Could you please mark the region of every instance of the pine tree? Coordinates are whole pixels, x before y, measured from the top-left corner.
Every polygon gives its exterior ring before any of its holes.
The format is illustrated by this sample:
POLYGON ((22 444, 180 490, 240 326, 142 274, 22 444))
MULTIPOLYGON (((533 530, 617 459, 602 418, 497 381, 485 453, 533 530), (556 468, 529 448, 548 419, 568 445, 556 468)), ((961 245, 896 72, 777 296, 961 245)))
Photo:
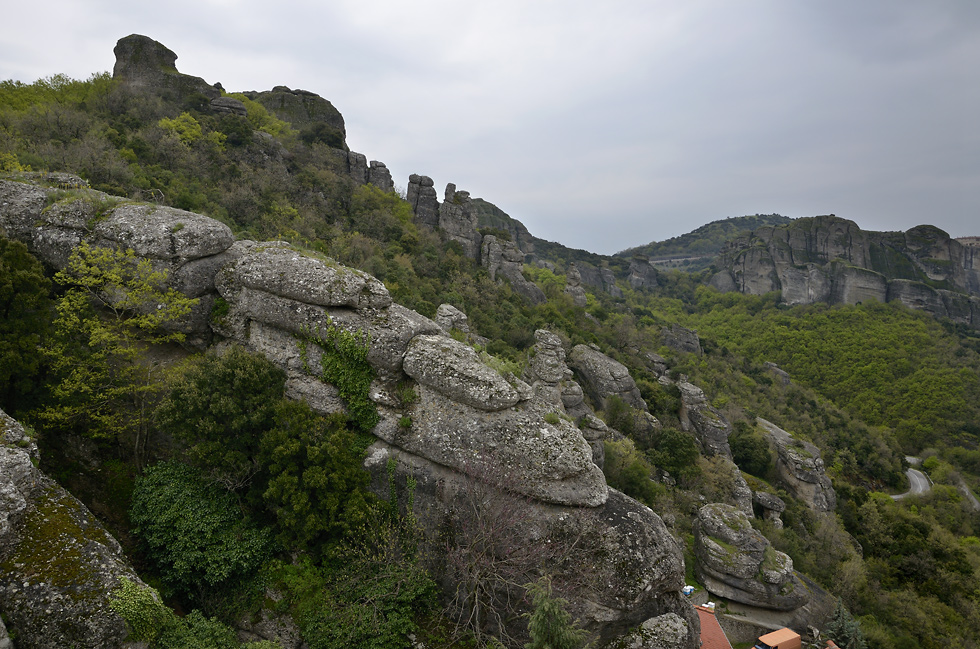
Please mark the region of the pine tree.
POLYGON ((577 626, 577 621, 573 621, 570 614, 564 609, 565 600, 552 596, 551 582, 548 577, 542 577, 536 584, 530 584, 527 588, 533 599, 534 610, 529 616, 529 631, 531 642, 525 645, 526 649, 578 649, 584 646, 589 633, 577 626))
POLYGON ((827 636, 831 639, 842 649, 867 649, 867 645, 857 622, 839 599, 830 624, 826 630, 827 636))

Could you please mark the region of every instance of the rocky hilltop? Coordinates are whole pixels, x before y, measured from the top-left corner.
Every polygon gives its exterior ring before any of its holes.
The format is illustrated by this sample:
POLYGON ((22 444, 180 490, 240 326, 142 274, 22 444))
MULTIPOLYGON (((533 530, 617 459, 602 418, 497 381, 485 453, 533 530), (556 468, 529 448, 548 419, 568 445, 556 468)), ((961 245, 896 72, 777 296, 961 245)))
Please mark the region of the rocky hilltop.
POLYGON ((722 269, 711 278, 711 285, 722 291, 736 291, 757 296, 779 290, 785 304, 808 304, 822 302, 833 304, 856 304, 869 300, 884 302, 898 301, 909 307, 980 328, 980 248, 973 239, 956 240, 935 226, 922 225, 904 232, 881 232, 863 231, 852 221, 831 215, 798 219, 784 225, 761 227, 751 234, 731 240, 715 264, 722 269))

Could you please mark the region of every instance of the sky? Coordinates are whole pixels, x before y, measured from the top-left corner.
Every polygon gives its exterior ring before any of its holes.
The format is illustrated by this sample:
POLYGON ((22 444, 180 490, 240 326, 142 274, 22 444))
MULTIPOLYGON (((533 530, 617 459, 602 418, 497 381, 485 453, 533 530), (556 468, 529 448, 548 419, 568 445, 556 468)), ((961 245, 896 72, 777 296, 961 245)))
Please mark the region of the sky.
POLYGON ((975 0, 740 0, 611 0, 601 3, 572 0, 413 0, 282 0, 161 0, 153 3, 111 0, 49 0, 8 4, 0 30, 0 78, 28 82, 60 72, 79 79, 113 67, 115 41, 134 32, 152 37, 176 52, 178 71, 221 83, 227 91, 267 90, 277 85, 310 90, 331 101, 344 114, 349 148, 385 163, 402 190, 412 172, 433 177, 439 196, 450 181, 521 220, 535 236, 605 254, 683 234, 716 219, 759 213, 799 217, 833 213, 870 230, 904 230, 928 222, 957 237, 980 234, 980 3, 975 0))

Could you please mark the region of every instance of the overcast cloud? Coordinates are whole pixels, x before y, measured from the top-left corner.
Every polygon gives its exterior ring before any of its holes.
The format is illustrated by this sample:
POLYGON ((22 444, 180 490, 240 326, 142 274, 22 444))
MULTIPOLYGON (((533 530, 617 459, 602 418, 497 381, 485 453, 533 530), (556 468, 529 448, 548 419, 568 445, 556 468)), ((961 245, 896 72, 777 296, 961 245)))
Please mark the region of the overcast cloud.
POLYGON ((345 116, 350 148, 387 164, 398 186, 404 187, 411 172, 432 176, 440 192, 448 181, 496 204, 541 237, 605 254, 674 236, 727 216, 775 212, 794 217, 833 213, 873 230, 904 230, 922 223, 936 224, 954 236, 980 235, 980 4, 974 0, 823 0, 814 3, 777 0, 634 1, 514 0, 463 3, 446 0, 331 0, 272 3, 249 0, 184 0, 149 3, 108 0, 47 0, 6 7, 0 33, 0 79, 32 80, 60 72, 79 78, 112 68, 115 41, 134 32, 151 36, 178 54, 177 69, 235 90, 265 90, 279 84, 313 91, 330 100, 345 116))

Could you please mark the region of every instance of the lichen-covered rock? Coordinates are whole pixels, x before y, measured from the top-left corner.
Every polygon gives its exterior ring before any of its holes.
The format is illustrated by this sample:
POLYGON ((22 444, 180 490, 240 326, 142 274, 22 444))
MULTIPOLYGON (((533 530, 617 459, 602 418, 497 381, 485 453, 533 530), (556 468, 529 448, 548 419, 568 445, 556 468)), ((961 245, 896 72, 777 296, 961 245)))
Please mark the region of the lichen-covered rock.
POLYGON ((659 286, 659 274, 655 267, 651 264, 648 257, 640 255, 634 255, 631 260, 630 265, 628 270, 629 274, 627 280, 631 288, 636 289, 646 288, 651 289, 659 286))
POLYGON ((287 247, 274 244, 269 246, 257 245, 244 252, 235 262, 224 268, 216 279, 216 285, 223 298, 230 301, 243 288, 254 289, 307 304, 323 306, 342 306, 358 309, 388 307, 392 302, 389 293, 381 282, 367 273, 343 266, 329 259, 316 257, 287 247))
POLYGON ((566 286, 563 292, 571 297, 575 306, 584 307, 587 305, 587 296, 585 290, 582 286, 582 275, 576 263, 572 262, 569 267, 566 276, 566 286))
POLYGON ((776 495, 766 492, 757 491, 752 493, 752 501, 759 506, 763 511, 763 519, 770 522, 779 530, 784 526, 780 515, 786 508, 785 502, 776 495))
POLYGON ((404 372, 422 384, 432 388, 458 402, 486 411, 497 411, 516 405, 520 399, 517 390, 495 370, 482 363, 475 351, 467 345, 442 335, 420 335, 411 340, 404 357, 404 372))
POLYGON ((728 438, 731 431, 731 425, 718 410, 710 405, 702 389, 683 378, 676 383, 681 395, 681 407, 678 414, 681 422, 682 430, 694 432, 703 454, 707 456, 719 455, 731 460, 732 456, 728 438))
POLYGON ((669 348, 678 351, 686 353, 693 353, 700 357, 703 354, 699 338, 696 331, 685 328, 673 323, 670 327, 663 327, 661 333, 664 345, 669 348))
POLYGON ((545 502, 571 505, 596 506, 604 502, 607 495, 605 480, 600 469, 592 461, 592 450, 578 429, 554 411, 552 404, 533 397, 515 407, 491 412, 435 390, 420 382, 417 402, 401 412, 410 418, 411 425, 405 428, 394 414, 384 418, 374 431, 375 435, 391 444, 444 466, 469 474, 478 475, 491 466, 505 475, 509 487, 517 492, 545 502))
POLYGON ((608 404, 608 399, 613 396, 619 396, 627 405, 646 413, 647 407, 633 379, 625 366, 602 353, 592 345, 576 345, 568 356, 568 364, 580 378, 583 389, 598 407, 605 408, 608 404))
POLYGON ((552 332, 543 329, 535 330, 534 335, 536 342, 524 376, 525 380, 531 383, 539 380, 553 385, 571 377, 571 373, 565 362, 565 353, 561 338, 552 332))
POLYGON ((478 220, 472 209, 469 192, 463 191, 456 191, 456 186, 450 182, 446 188, 444 201, 439 207, 439 215, 438 226, 449 239, 458 243, 462 246, 465 256, 475 260, 480 260, 482 236, 478 230, 478 220))
POLYGON ((699 578, 708 591, 718 596, 754 606, 776 610, 793 610, 805 604, 808 599, 807 590, 793 569, 792 561, 786 554, 776 551, 762 534, 752 527, 746 514, 734 507, 718 503, 706 505, 699 510, 694 526, 696 569, 699 578))
MULTIPOLYGON (((688 623, 688 633, 680 648, 698 649, 696 612, 679 593, 684 584, 683 554, 680 546, 653 511, 612 488, 599 507, 572 507, 549 504, 529 499, 508 498, 505 521, 494 521, 501 535, 540 548, 553 575, 554 594, 567 600, 567 610, 603 645, 648 620, 672 613, 688 623)), ((434 532, 454 528, 454 518, 470 511, 464 504, 474 493, 474 483, 466 476, 380 442, 369 449, 366 466, 372 475, 372 489, 385 496, 389 493, 388 458, 395 457, 395 483, 401 486, 410 475, 415 481, 415 515, 423 529, 434 532)), ((526 631, 526 619, 518 617, 513 620, 518 633, 526 631)))
POLYGON ((826 512, 834 511, 836 504, 836 495, 830 479, 826 474, 824 463, 816 446, 806 441, 795 439, 786 431, 766 420, 758 418, 756 422, 766 430, 768 440, 777 453, 776 468, 779 478, 793 496, 802 500, 811 508, 817 511, 826 512))
POLYGON ((453 328, 463 333, 469 333, 470 330, 468 318, 466 314, 452 305, 448 304, 441 304, 437 309, 435 319, 436 324, 444 331, 449 333, 453 328))
POLYGON ((38 450, 18 423, 0 410, 0 578, 0 611, 16 638, 18 649, 44 649, 65 647, 100 648, 120 647, 127 634, 125 622, 109 606, 110 594, 119 586, 121 577, 143 584, 127 562, 118 543, 83 505, 55 482, 34 469, 38 450))
POLYGON ((113 70, 113 79, 118 81, 122 86, 153 92, 173 101, 180 101, 193 95, 202 95, 209 100, 218 98, 221 92, 201 78, 179 73, 175 66, 177 55, 163 44, 143 35, 133 34, 119 40, 114 49, 116 59, 113 70))
POLYGON ((218 254, 229 248, 234 241, 234 237, 227 225, 205 216, 169 207, 137 203, 127 203, 113 209, 95 224, 93 231, 96 243, 104 245, 113 244, 134 250, 137 256, 156 259, 187 261, 218 254))
POLYGON ((692 634, 687 620, 674 613, 667 613, 643 622, 638 628, 618 639, 609 645, 609 649, 680 649, 688 646, 688 638, 692 634))
POLYGON ((383 162, 373 160, 369 162, 368 178, 368 182, 383 192, 390 192, 394 191, 394 185, 390 171, 383 162))

